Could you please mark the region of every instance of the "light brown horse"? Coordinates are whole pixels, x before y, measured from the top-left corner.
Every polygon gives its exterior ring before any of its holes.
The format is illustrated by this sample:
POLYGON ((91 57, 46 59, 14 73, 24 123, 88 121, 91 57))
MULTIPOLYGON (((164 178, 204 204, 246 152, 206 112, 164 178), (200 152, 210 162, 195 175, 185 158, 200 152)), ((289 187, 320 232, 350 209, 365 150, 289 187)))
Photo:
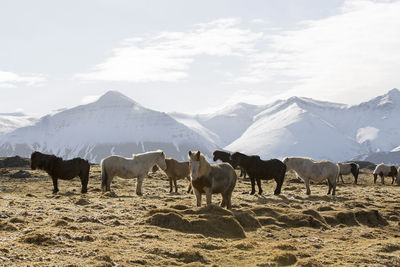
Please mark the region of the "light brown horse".
MULTIPOLYGON (((170 185, 170 194, 173 190, 173 183, 175 187, 175 192, 177 192, 177 185, 176 180, 187 178, 190 183, 190 177, 189 162, 180 162, 174 159, 170 158, 166 158, 165 160, 167 168, 163 170, 169 179, 170 185)), ((191 190, 191 184, 189 183, 189 184, 187 192, 188 194, 191 190)))

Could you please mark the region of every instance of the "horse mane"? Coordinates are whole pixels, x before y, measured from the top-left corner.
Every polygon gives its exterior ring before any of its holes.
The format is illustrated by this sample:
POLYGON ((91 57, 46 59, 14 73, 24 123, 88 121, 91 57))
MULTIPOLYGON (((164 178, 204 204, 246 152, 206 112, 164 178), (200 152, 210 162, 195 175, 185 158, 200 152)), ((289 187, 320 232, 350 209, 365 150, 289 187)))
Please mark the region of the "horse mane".
POLYGON ((200 162, 199 173, 199 177, 204 176, 208 176, 211 171, 211 166, 208 162, 205 157, 201 152, 200 155, 200 162))

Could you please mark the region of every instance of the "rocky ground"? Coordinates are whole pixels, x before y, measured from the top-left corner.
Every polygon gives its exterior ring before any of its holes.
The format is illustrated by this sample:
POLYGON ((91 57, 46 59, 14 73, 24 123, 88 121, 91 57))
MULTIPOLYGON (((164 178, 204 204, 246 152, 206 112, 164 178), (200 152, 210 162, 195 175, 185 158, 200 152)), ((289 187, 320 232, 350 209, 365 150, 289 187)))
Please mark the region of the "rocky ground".
POLYGON ((250 191, 250 181, 240 178, 233 194, 233 208, 231 212, 217 206, 221 199, 219 195, 212 197, 215 206, 196 208, 194 195, 185 193, 188 181, 179 180, 179 193, 169 193, 169 184, 166 177, 159 171, 150 175, 144 182, 142 198, 135 194, 136 180, 114 179, 112 186, 113 194, 100 192, 100 169, 98 165, 93 165, 91 171, 88 194, 80 195, 80 179, 59 182, 60 193, 52 195, 52 182, 46 173, 25 168, 0 168, 0 266, 120 266, 143 265, 276 266, 286 265, 309 266, 343 265, 356 266, 400 266, 400 186, 390 185, 391 179, 387 179, 386 185, 372 184, 371 170, 364 169, 359 178, 359 185, 352 184, 352 177, 345 177, 346 184, 339 183, 336 197, 326 195, 328 188, 325 184, 311 184, 312 196, 306 196, 304 184, 296 180, 293 172, 287 173, 281 196, 273 196, 275 181, 262 181, 264 194, 254 196, 242 193, 250 191), (31 177, 25 178, 10 178, 21 169, 27 171, 31 177))

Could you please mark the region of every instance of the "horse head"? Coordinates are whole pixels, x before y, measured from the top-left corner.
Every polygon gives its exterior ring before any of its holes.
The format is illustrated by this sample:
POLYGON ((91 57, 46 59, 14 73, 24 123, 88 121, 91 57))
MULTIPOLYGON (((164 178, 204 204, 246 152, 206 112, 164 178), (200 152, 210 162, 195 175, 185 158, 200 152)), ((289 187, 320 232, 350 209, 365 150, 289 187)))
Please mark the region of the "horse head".
POLYGON ((163 151, 160 151, 160 155, 161 156, 157 157, 156 163, 162 170, 166 170, 167 168, 167 166, 165 160, 165 155, 163 151))
POLYGON ((191 179, 194 180, 198 178, 199 177, 200 163, 200 151, 194 152, 190 151, 188 152, 189 156, 189 166, 191 179))
POLYGON ((36 151, 31 154, 31 169, 34 170, 35 170, 41 167, 41 161, 40 157, 41 153, 36 151))

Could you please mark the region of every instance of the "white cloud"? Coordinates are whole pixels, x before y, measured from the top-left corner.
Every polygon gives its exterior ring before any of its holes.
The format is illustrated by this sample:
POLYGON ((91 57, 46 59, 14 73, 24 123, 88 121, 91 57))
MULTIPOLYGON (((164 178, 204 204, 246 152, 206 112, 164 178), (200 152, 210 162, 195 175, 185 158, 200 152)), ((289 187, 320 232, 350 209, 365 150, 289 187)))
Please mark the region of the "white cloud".
POLYGON ((21 75, 11 72, 0 71, 0 87, 6 88, 10 88, 15 87, 19 84, 26 84, 30 86, 39 84, 40 83, 44 81, 46 79, 41 75, 21 75))
POLYGON ((263 33, 257 33, 250 30, 238 27, 239 20, 233 19, 221 19, 207 23, 194 25, 194 29, 184 32, 163 32, 148 38, 134 38, 123 40, 122 46, 114 50, 113 56, 107 59, 102 63, 95 66, 93 72, 77 74, 76 77, 86 80, 145 82, 158 81, 174 82, 187 78, 190 65, 195 61, 195 57, 203 55, 219 57, 230 56, 241 57, 256 51, 254 43, 263 37, 263 33))
POLYGON ((360 92, 364 91, 361 97, 368 98, 376 95, 376 88, 383 90, 399 86, 400 82, 399 70, 400 66, 400 1, 357 1, 353 0, 345 2, 339 14, 324 19, 302 22, 299 29, 267 36, 268 46, 265 50, 259 53, 253 53, 250 58, 250 63, 245 74, 237 78, 238 82, 253 82, 257 83, 267 81, 282 82, 295 80, 296 82, 289 94, 295 94, 348 102, 349 97, 356 97, 353 102, 359 102, 360 92))

